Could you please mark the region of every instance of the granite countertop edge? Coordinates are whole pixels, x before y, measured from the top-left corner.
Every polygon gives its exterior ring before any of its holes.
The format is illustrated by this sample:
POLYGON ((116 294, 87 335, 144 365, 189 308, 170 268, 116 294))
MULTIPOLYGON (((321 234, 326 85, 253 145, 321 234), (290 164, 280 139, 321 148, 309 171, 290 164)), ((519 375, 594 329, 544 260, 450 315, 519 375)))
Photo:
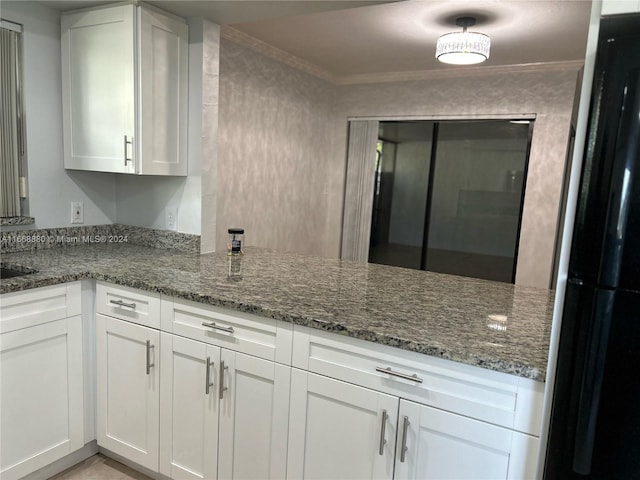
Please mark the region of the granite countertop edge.
POLYGON ((546 371, 520 362, 510 362, 486 356, 472 355, 466 352, 444 347, 435 341, 430 344, 421 343, 377 332, 372 329, 362 329, 349 327, 339 322, 322 320, 302 315, 291 314, 286 312, 265 308, 259 305, 239 302, 212 295, 174 288, 169 288, 143 281, 134 281, 122 275, 114 275, 97 271, 85 271, 66 274, 41 276, 37 278, 21 277, 19 282, 10 282, 4 281, 0 283, 0 294, 3 294, 90 279, 167 295, 203 304, 221 307, 282 321, 393 347, 430 356, 462 363, 498 372, 505 373, 544 382, 546 371))

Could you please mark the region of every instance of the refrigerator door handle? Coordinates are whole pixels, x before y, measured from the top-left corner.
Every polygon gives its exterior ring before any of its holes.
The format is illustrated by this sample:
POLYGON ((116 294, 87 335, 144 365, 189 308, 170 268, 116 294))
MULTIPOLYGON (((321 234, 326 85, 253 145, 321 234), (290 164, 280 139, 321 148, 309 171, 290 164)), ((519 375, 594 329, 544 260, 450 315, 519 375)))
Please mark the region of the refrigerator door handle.
POLYGON ((633 191, 639 189, 639 185, 632 185, 639 175, 633 171, 638 168, 638 156, 640 152, 640 119, 638 113, 640 109, 640 69, 629 70, 625 84, 616 141, 614 168, 611 181, 616 188, 611 188, 607 217, 607 221, 602 252, 600 285, 619 286, 621 270, 623 266, 625 240, 629 241, 626 235, 630 207, 634 199, 633 191))
POLYGON ((595 305, 593 311, 592 328, 589 335, 579 395, 573 462, 572 468, 577 473, 584 475, 590 474, 595 440, 601 391, 605 371, 605 367, 615 294, 613 290, 600 290, 596 292, 595 305))

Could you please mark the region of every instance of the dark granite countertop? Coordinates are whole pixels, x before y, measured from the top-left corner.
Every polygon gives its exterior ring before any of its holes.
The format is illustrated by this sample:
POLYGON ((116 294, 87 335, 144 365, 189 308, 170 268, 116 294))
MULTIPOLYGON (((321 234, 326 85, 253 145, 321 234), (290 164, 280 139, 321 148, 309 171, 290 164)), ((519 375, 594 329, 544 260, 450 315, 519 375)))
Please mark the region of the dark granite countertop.
POLYGON ((401 268, 328 259, 250 248, 240 257, 229 257, 224 253, 198 255, 124 244, 102 244, 45 249, 2 255, 2 264, 36 269, 38 273, 0 280, 0 294, 89 278, 165 294, 290 322, 541 381, 545 380, 554 291, 401 268))

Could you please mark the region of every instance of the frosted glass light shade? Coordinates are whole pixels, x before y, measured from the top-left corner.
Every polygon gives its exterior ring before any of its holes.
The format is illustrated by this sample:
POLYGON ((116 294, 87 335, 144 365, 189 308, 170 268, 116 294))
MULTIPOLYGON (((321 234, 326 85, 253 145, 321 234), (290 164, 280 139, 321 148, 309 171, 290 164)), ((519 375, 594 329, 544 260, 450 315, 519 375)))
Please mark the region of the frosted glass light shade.
POLYGON ((481 63, 489 58, 490 48, 490 37, 482 33, 465 31, 463 32, 454 32, 445 34, 439 37, 437 43, 435 57, 440 61, 444 63, 459 65, 467 65, 481 63))

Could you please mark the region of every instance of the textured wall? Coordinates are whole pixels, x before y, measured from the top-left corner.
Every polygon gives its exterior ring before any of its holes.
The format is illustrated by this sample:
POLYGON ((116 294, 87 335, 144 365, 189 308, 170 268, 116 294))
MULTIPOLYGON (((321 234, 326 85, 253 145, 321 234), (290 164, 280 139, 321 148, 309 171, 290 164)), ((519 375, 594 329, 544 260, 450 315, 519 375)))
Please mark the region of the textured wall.
POLYGON ((246 229, 245 244, 325 256, 338 256, 342 210, 343 183, 336 184, 335 180, 344 181, 345 147, 336 148, 335 139, 345 139, 346 122, 336 123, 334 109, 336 87, 328 83, 240 46, 223 38, 220 51, 220 71, 217 196, 217 249, 225 247, 228 227, 242 227, 246 229))
POLYGON ((519 284, 548 287, 551 274, 558 211, 577 71, 538 71, 402 82, 335 86, 222 38, 220 57, 220 112, 217 203, 217 241, 219 246, 226 244, 226 229, 231 226, 245 227, 247 244, 333 257, 339 256, 340 248, 346 165, 347 123, 349 118, 372 117, 377 119, 420 118, 490 118, 497 115, 535 114, 536 120, 532 142, 516 279, 519 284))
POLYGON ((201 26, 202 42, 202 56, 201 115, 199 135, 202 177, 201 187, 202 191, 202 209, 201 213, 202 233, 201 251, 204 253, 216 251, 217 199, 218 143, 219 83, 220 27, 203 19, 201 26))
MULTIPOLYGON (((577 72, 573 71, 529 72, 404 82, 344 86, 340 87, 338 105, 340 109, 338 122, 345 123, 348 118, 361 117, 391 118, 395 117, 448 118, 454 116, 488 118, 493 115, 536 114, 536 119, 531 148, 517 267, 516 283, 547 288, 550 282, 559 204, 577 72)), ((339 232, 339 225, 333 225, 330 231, 339 232)), ((337 138, 339 145, 345 138, 337 138)))

